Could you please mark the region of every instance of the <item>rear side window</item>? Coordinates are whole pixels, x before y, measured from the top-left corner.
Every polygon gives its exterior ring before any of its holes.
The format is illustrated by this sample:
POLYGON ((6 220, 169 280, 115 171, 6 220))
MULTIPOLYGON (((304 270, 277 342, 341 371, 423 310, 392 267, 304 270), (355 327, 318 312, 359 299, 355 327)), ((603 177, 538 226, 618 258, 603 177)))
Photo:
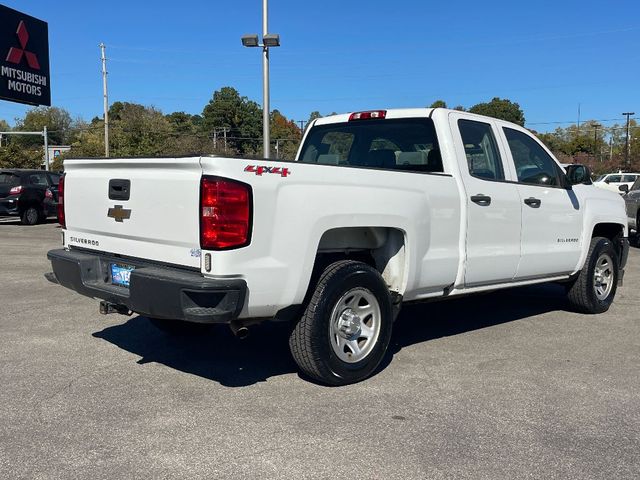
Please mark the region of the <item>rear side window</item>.
POLYGON ((305 142, 301 151, 300 161, 304 163, 313 163, 423 172, 443 172, 443 166, 434 126, 431 119, 423 118, 414 119, 388 119, 360 120, 343 123, 317 126, 312 129, 305 142))
POLYGON ((20 178, 17 176, 13 174, 9 173, 0 173, 0 185, 3 186, 7 186, 11 187, 20 185, 20 178))
POLYGON ((622 178, 622 182, 626 183, 630 183, 635 181, 637 178, 637 176, 635 175, 623 175, 622 178))
POLYGON ((504 180, 505 176, 503 171, 502 162, 491 125, 486 123, 475 121, 460 119, 458 125, 464 146, 469 172, 473 176, 484 179, 491 180, 504 180))
POLYGON ((523 132, 505 127, 504 132, 508 142, 511 151, 517 174, 518 182, 532 185, 551 186, 560 186, 559 173, 559 168, 553 159, 545 151, 539 143, 523 132))
POLYGON ((39 185, 48 186, 48 181, 47 183, 46 175, 43 173, 37 173, 35 174, 30 174, 29 177, 29 183, 33 185, 39 185))
POLYGON ((60 185, 59 184, 60 175, 58 174, 50 173, 49 176, 50 180, 52 185, 56 186, 60 185))

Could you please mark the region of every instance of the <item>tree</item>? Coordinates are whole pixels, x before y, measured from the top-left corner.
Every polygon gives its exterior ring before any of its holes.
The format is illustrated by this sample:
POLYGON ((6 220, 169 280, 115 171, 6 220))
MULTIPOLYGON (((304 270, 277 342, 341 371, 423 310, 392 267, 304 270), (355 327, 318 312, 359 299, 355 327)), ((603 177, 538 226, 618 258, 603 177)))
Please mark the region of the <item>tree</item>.
POLYGON ((525 121, 524 114, 519 105, 507 99, 501 99, 495 96, 489 103, 482 103, 472 106, 469 110, 469 112, 492 117, 515 123, 524 127, 525 121))
POLYGON ((274 110, 271 115, 271 120, 270 125, 272 142, 277 141, 278 150, 277 154, 279 159, 294 160, 300 142, 301 136, 300 130, 293 120, 289 120, 277 110, 274 110))
POLYGON ((445 101, 441 100, 436 100, 431 104, 429 108, 447 108, 447 105, 445 101))
POLYGON ((40 168, 43 160, 43 151, 42 147, 34 149, 29 148, 25 148, 17 142, 12 142, 7 145, 0 148, 0 168, 40 168))
MULTIPOLYGON (((69 141, 69 137, 71 132, 72 120, 70 115, 66 110, 56 107, 39 107, 28 111, 23 119, 18 120, 16 126, 16 130, 23 131, 42 131, 45 126, 48 130, 49 144, 64 144, 69 141)), ((26 146, 41 145, 43 141, 35 137, 23 137, 22 144, 26 146)))
POLYGON ((161 112, 155 108, 127 102, 115 102, 109 110, 110 126, 110 151, 113 156, 159 156, 166 155, 169 136, 171 131, 169 122, 161 112))
POLYGON ((233 87, 224 87, 214 93, 212 98, 203 110, 200 131, 210 136, 217 135, 219 148, 222 144, 223 135, 226 130, 228 148, 242 154, 254 154, 258 152, 261 144, 262 130, 262 111, 258 104, 239 94, 233 87))

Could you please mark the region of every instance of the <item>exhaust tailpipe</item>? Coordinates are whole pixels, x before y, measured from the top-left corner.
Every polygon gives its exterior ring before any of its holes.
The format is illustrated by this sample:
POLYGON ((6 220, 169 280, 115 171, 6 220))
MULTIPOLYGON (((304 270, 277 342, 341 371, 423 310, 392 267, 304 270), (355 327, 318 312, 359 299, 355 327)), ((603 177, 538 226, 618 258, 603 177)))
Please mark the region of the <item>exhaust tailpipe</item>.
POLYGON ((236 337, 242 340, 246 339, 249 335, 250 331, 249 331, 248 327, 242 324, 234 322, 231 322, 229 325, 232 332, 236 337))

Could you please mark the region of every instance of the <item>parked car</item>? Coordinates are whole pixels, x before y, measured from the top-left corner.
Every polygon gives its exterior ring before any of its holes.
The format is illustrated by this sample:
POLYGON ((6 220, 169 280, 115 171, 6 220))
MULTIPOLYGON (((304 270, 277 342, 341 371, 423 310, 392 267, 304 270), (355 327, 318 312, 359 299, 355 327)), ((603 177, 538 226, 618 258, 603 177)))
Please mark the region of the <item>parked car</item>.
POLYGON ((55 215, 58 196, 58 186, 60 174, 39 170, 17 169, 0 169, 0 216, 18 216, 24 225, 33 225, 42 221, 49 215, 55 215))
POLYGON ((611 173, 602 175, 592 183, 596 186, 618 193, 620 193, 619 187, 622 185, 626 185, 630 188, 639 177, 640 179, 640 173, 624 173, 620 171, 617 173, 611 173))
POLYGON ((261 160, 212 156, 155 159, 65 160, 65 176, 61 182, 59 216, 63 229, 63 247, 48 252, 54 274, 49 279, 88 297, 101 299, 100 313, 140 313, 167 331, 181 325, 223 323, 243 337, 254 324, 267 320, 292 322, 288 346, 301 371, 318 381, 339 386, 371 376, 385 355, 396 316, 404 302, 430 300, 544 282, 565 282, 572 308, 592 315, 609 309, 626 264, 628 250, 626 209, 620 195, 592 187, 588 167, 572 165, 563 170, 548 149, 530 132, 516 124, 455 110, 418 108, 359 112, 316 119, 306 131, 296 161, 261 160))
POLYGON ((640 227, 640 176, 629 189, 625 184, 619 187, 620 191, 624 194, 624 198, 626 206, 629 228, 636 231, 636 243, 639 243, 640 235, 637 234, 640 227))

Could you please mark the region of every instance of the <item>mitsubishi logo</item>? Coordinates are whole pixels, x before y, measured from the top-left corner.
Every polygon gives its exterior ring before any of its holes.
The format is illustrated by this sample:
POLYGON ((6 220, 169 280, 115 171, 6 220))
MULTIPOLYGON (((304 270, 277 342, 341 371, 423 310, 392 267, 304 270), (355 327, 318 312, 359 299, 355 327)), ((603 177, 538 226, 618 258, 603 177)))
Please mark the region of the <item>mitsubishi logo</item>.
POLYGON ((37 56, 32 52, 25 50, 29 39, 29 34, 23 21, 20 21, 16 32, 21 48, 11 47, 6 58, 6 61, 16 64, 20 64, 24 55, 30 68, 36 70, 40 70, 40 65, 37 56))
POLYGON ((130 219, 131 213, 131 209, 124 209, 122 205, 116 205, 112 208, 109 208, 107 216, 111 218, 114 218, 116 222, 123 223, 123 220, 130 219))

